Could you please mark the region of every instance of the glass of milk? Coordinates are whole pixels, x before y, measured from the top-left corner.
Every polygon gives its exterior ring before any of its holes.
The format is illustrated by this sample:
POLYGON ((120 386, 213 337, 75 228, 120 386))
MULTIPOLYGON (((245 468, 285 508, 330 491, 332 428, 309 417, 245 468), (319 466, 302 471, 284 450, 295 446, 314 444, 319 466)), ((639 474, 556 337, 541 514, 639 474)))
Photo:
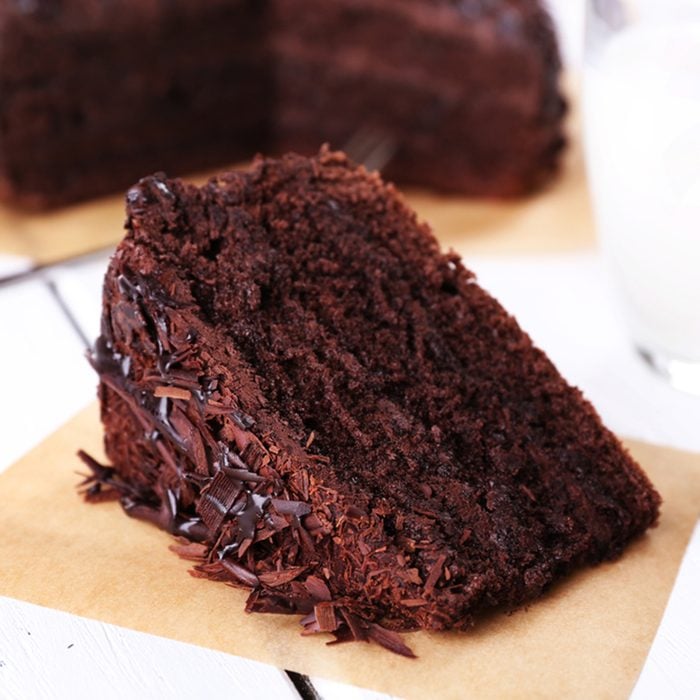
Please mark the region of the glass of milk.
POLYGON ((677 387, 700 395, 700 0, 587 0, 587 26, 584 80, 584 122, 588 174, 601 245, 609 265, 632 341, 645 361, 677 387))

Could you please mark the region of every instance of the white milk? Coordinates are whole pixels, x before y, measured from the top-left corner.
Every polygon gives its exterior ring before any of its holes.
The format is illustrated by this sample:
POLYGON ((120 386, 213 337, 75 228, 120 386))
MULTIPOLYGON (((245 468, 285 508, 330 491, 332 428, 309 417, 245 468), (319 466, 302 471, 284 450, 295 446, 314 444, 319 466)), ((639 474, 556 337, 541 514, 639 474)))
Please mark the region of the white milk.
POLYGON ((588 168, 601 243, 610 263, 634 341, 645 350, 682 361, 700 362, 700 22, 688 22, 681 26, 660 24, 632 26, 611 37, 598 52, 592 52, 586 67, 584 99, 585 132, 588 168))

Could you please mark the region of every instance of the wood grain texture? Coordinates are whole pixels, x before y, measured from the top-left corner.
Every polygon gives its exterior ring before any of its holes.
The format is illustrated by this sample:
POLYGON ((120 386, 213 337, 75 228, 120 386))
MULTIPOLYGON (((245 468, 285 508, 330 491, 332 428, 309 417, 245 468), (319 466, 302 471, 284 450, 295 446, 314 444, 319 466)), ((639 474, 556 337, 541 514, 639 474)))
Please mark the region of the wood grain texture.
POLYGON ((621 560, 574 575, 532 606, 509 617, 498 615, 485 621, 469 634, 411 634, 408 640, 420 658, 411 662, 366 645, 326 648, 320 638, 300 638, 295 618, 242 614, 245 592, 186 576, 187 564, 167 551, 168 536, 146 524, 125 518, 116 502, 88 507, 75 496, 76 449, 83 446, 99 456, 101 433, 93 405, 0 477, 4 501, 0 527, 5 535, 0 544, 0 559, 6 564, 0 586, 2 594, 132 628, 249 657, 286 668, 409 697, 431 697, 438 681, 440 697, 462 697, 467 687, 471 697, 619 697, 628 695, 642 666, 657 627, 700 504, 700 457, 634 442, 631 447, 666 499, 660 527, 634 544, 621 560))
POLYGON ((697 595, 700 588, 700 520, 695 528, 690 544, 686 552, 667 607, 644 668, 632 695, 632 700, 652 700, 672 696, 678 698, 698 698, 700 689, 700 600, 697 595))
POLYGON ((0 597, 0 695, 3 699, 38 700, 49 698, 98 698, 105 700, 128 698, 165 698, 175 700, 201 697, 204 689, 218 689, 221 698, 225 689, 230 698, 300 700, 284 671, 264 664, 152 636, 146 639, 138 633, 111 625, 100 624, 64 613, 0 597), (132 648, 139 645, 150 653, 141 655, 130 653, 132 648), (27 668, 35 668, 37 672, 29 678, 25 672, 27 668))

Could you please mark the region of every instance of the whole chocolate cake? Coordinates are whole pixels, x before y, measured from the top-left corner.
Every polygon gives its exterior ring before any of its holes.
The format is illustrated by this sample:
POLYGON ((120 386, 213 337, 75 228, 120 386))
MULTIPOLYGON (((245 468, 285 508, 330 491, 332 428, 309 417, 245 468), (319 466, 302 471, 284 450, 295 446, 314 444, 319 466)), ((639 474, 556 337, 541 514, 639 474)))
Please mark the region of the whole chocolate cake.
POLYGON ((547 358, 453 254, 443 254, 427 226, 418 222, 392 186, 348 161, 345 155, 324 150, 312 159, 291 155, 279 160, 258 159, 249 172, 224 174, 200 189, 158 174, 144 179, 127 195, 127 234, 112 260, 105 280, 102 331, 91 360, 99 374, 106 452, 114 467, 104 467, 85 457, 93 472, 84 485, 90 498, 118 494, 128 515, 151 521, 182 539, 176 550, 195 561, 194 574, 251 588, 248 611, 300 613, 307 631, 333 632, 339 640, 372 639, 401 653, 410 654, 394 630, 468 628, 480 611, 497 606, 509 609, 535 597, 572 569, 618 556, 629 542, 656 521, 660 499, 646 477, 576 389, 567 385, 547 358))
POLYGON ((383 166, 383 174, 392 181, 429 187, 442 191, 494 197, 521 195, 536 189, 556 172, 563 144, 562 119, 565 109, 558 87, 560 63, 555 36, 548 16, 538 0, 306 0, 300 13, 299 0, 276 0, 271 35, 276 108, 273 124, 273 145, 276 152, 297 151, 311 156, 322 142, 351 147, 355 158, 367 159, 368 166, 383 166))
POLYGON ((142 173, 164 168, 181 173, 245 159, 258 151, 315 153, 322 142, 352 146, 355 158, 386 167, 388 176, 399 181, 473 195, 510 196, 532 191, 555 173, 561 149, 564 104, 557 87, 560 64, 551 21, 537 0, 198 0, 130 0, 118 3, 101 0, 0 0, 0 198, 27 206, 49 206, 86 198, 128 186, 142 173))

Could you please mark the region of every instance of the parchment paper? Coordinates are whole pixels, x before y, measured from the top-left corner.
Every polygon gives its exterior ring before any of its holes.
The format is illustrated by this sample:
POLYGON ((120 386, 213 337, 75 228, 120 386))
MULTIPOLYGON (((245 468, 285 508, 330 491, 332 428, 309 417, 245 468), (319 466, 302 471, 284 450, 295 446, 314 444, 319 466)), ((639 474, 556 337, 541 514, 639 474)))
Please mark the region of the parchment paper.
POLYGON ((412 662, 365 643, 326 647, 322 636, 300 637, 297 617, 244 614, 245 593, 227 586, 189 577, 187 564, 167 549, 172 538, 152 526, 125 517, 117 503, 85 504, 74 490, 82 467, 74 453, 81 447, 101 458, 101 435, 96 406, 91 406, 0 476, 0 594, 139 630, 236 654, 312 675, 322 676, 411 698, 561 697, 574 698, 622 698, 628 695, 640 671, 658 625, 692 529, 700 511, 700 456, 634 442, 628 444, 665 499, 660 526, 634 544, 619 561, 583 571, 552 590, 543 599, 512 615, 494 615, 467 633, 413 633, 406 638, 419 657, 412 662))

